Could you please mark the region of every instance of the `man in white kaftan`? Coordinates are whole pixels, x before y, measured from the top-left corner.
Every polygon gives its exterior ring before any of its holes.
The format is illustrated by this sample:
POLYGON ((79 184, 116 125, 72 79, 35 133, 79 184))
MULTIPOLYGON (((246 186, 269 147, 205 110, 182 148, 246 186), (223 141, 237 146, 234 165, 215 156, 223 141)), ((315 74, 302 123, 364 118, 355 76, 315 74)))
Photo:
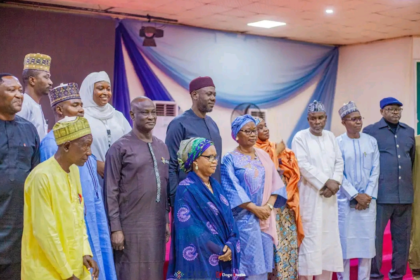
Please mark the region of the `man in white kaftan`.
POLYGON ((327 118, 323 104, 314 100, 308 107, 308 121, 311 128, 298 132, 295 136, 292 143, 292 149, 296 155, 301 173, 301 179, 299 188, 301 216, 305 236, 299 250, 299 279, 312 279, 315 275, 317 280, 330 280, 333 272, 343 272, 343 263, 338 224, 338 210, 336 194, 342 181, 343 173, 343 159, 334 135, 329 131, 324 130, 327 118))
POLYGON ((48 133, 48 125, 43 113, 40 101, 43 96, 47 96, 52 88, 52 84, 50 71, 51 61, 51 57, 47 55, 36 53, 38 54, 29 54, 25 56, 24 63, 24 69, 22 74, 22 78, 25 88, 25 92, 21 111, 17 115, 31 122, 35 127, 41 141, 48 133))
POLYGON ((371 260, 376 254, 375 245, 376 201, 378 190, 379 166, 380 166, 378 145, 376 139, 366 134, 361 132, 363 124, 361 115, 356 106, 352 101, 342 107, 339 112, 343 125, 347 128, 345 133, 336 138, 342 153, 344 162, 344 176, 341 188, 337 194, 338 198, 340 236, 344 262, 344 272, 337 274, 339 280, 350 280, 350 259, 359 259, 358 276, 358 280, 367 280, 370 278, 371 260))

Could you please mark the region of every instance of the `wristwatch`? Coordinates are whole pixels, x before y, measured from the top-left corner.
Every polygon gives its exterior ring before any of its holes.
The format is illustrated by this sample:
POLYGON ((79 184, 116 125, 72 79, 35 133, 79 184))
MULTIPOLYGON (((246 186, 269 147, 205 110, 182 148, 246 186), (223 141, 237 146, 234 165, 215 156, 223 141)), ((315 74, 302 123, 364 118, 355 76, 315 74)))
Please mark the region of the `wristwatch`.
POLYGON ((274 206, 269 203, 265 204, 271 209, 269 210, 273 210, 274 207, 272 207, 274 206))

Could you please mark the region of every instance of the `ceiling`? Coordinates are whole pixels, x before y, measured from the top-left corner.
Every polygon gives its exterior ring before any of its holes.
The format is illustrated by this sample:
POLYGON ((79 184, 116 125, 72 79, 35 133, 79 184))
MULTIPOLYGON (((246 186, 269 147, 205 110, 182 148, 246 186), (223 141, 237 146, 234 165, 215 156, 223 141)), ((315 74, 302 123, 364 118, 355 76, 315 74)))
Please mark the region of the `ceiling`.
POLYGON ((33 0, 38 2, 60 4, 87 8, 106 9, 113 7, 110 11, 122 12, 143 15, 148 14, 168 18, 176 19, 182 24, 207 28, 276 37, 285 37, 297 40, 318 43, 344 45, 369 42, 382 39, 394 38, 411 35, 420 35, 420 0, 88 0, 33 0), (247 26, 247 23, 264 20, 286 21, 287 25, 268 29, 247 26), (334 14, 328 14, 324 12, 328 8, 334 9, 334 14))

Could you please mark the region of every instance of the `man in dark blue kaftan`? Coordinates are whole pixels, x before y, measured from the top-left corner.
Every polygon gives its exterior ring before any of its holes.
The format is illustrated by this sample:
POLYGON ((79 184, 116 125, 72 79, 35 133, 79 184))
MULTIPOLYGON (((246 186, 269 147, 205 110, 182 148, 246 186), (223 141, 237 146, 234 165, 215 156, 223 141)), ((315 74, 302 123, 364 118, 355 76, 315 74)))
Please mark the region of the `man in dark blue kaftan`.
MULTIPOLYGON (((186 174, 180 168, 178 163, 177 154, 181 141, 187 139, 198 137, 202 137, 213 142, 219 155, 222 155, 222 140, 220 135, 218 126, 211 117, 206 114, 212 111, 216 101, 216 95, 214 83, 210 77, 200 77, 192 80, 189 87, 192 100, 192 108, 186 111, 181 115, 177 117, 169 124, 165 142, 168 148, 170 156, 169 173, 169 185, 168 194, 170 205, 174 207, 174 202, 176 190, 179 183, 186 178, 186 174)), ((221 178, 220 173, 220 167, 219 165, 212 177, 220 182, 221 178)))
POLYGON ((39 162, 39 138, 35 125, 15 114, 21 110, 23 101, 22 87, 17 78, 9 74, 0 74, 0 222, 0 279, 15 280, 21 280, 21 243, 23 228, 24 188, 24 183, 28 175, 39 162))

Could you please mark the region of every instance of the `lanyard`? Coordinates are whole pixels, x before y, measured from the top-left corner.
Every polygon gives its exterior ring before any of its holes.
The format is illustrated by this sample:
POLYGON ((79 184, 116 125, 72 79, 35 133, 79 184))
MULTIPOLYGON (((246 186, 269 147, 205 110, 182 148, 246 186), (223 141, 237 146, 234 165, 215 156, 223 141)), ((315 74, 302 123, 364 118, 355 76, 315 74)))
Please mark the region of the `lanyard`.
POLYGON ((111 131, 107 124, 107 122, 102 120, 103 123, 105 127, 107 132, 108 144, 108 148, 112 147, 111 146, 111 131))

